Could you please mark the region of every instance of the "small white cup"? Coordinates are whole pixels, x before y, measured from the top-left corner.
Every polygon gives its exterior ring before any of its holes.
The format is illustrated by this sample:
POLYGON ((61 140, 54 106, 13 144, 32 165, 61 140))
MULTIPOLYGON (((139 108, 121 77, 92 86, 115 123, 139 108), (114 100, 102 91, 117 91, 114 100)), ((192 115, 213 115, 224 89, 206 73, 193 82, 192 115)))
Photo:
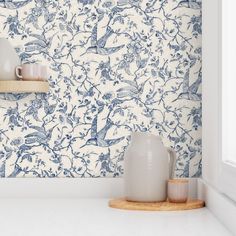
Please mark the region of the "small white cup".
POLYGON ((187 202, 188 196, 188 180, 184 179, 172 179, 168 180, 168 199, 170 202, 179 203, 183 203, 187 202))
POLYGON ((40 69, 39 67, 39 80, 47 81, 46 80, 48 79, 47 66, 41 65, 39 65, 40 69))
POLYGON ((16 69, 16 74, 19 79, 31 81, 40 80, 47 80, 47 67, 42 65, 36 64, 24 64, 20 66, 17 66, 16 69))

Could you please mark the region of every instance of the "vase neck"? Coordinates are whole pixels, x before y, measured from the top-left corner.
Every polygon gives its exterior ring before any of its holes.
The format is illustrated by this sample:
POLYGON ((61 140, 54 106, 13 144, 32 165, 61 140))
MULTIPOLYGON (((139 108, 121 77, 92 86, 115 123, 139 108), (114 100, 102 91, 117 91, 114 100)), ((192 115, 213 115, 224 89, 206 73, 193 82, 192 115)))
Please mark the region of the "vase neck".
POLYGON ((161 138, 158 136, 156 136, 150 133, 135 132, 131 134, 131 141, 135 143, 151 143, 153 142, 158 143, 156 142, 161 142, 161 138))

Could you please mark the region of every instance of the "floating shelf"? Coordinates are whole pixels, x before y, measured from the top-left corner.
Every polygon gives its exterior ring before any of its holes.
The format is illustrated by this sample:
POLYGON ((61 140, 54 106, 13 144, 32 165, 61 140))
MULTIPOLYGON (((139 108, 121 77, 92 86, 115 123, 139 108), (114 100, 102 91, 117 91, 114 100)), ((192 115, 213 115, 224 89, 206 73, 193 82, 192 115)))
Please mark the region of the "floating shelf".
POLYGON ((0 93, 45 93, 49 91, 49 83, 46 81, 27 81, 8 80, 4 81, 0 81, 0 93))
POLYGON ((165 202, 155 202, 151 203, 139 202, 134 202, 128 201, 124 199, 114 199, 109 201, 109 207, 114 208, 126 210, 133 210, 152 211, 176 211, 189 210, 196 209, 204 207, 205 203, 201 200, 189 200, 185 203, 171 203, 167 201, 165 202))

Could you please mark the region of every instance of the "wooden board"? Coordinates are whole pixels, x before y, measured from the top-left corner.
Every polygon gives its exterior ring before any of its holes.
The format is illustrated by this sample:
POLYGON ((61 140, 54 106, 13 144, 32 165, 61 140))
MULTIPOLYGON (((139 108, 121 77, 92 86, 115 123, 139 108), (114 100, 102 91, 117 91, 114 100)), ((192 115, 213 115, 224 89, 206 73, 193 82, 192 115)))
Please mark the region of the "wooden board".
POLYGON ((113 208, 128 210, 133 210, 152 211, 176 211, 189 210, 201 208, 205 205, 204 201, 200 200, 190 200, 186 203, 171 203, 167 201, 168 202, 160 202, 148 203, 134 202, 128 201, 124 199, 114 199, 109 201, 109 205, 112 209, 113 208))
POLYGON ((49 91, 49 83, 46 81, 22 81, 18 80, 2 81, 0 79, 0 93, 45 93, 49 91))

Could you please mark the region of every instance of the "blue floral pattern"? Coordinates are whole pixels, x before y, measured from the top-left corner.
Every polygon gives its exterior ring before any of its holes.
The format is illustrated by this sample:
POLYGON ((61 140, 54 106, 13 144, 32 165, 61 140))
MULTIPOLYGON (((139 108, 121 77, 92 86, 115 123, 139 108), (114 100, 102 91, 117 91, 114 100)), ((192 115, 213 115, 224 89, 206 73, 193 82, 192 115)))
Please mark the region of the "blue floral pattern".
POLYGON ((0 94, 0 177, 115 177, 123 175, 123 157, 132 131, 148 132, 162 136, 165 145, 174 147, 178 155, 176 175, 182 177, 197 177, 201 175, 201 84, 202 80, 201 65, 201 1, 197 0, 48 0, 16 0, 8 1, 0 0, 0 37, 7 37, 15 47, 23 63, 42 63, 49 66, 49 74, 50 92, 46 94, 0 94))

